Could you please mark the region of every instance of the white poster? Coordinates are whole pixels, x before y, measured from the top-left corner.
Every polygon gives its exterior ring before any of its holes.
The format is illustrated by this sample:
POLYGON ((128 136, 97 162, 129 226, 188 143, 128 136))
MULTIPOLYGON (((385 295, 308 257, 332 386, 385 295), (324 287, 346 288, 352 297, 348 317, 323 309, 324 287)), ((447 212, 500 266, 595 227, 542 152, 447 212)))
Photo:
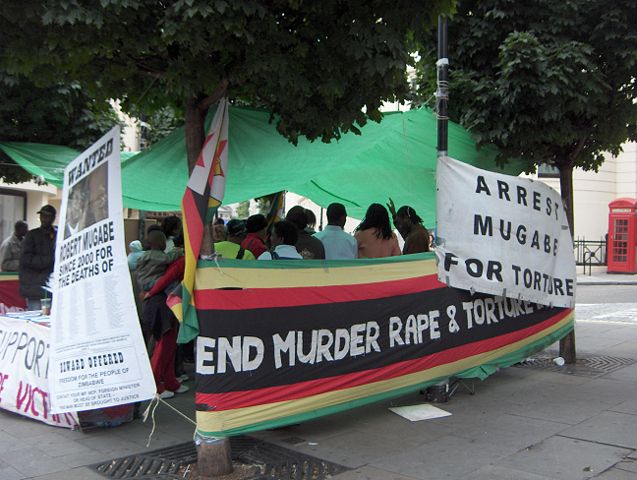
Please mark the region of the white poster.
POLYGON ((152 397, 156 389, 137 314, 125 250, 119 145, 121 132, 117 126, 66 167, 57 243, 51 325, 52 332, 51 343, 50 386, 53 412, 81 411, 141 401, 152 397))
POLYGON ((49 373, 50 331, 48 325, 36 323, 43 318, 37 318, 30 311, 19 314, 7 314, 13 316, 0 316, 0 408, 52 425, 67 428, 75 428, 79 426, 77 414, 72 412, 57 414, 51 414, 48 378, 49 373))
POLYGON ((439 159, 437 170, 437 202, 438 274, 439 280, 453 287, 520 299, 547 305, 573 308, 575 302, 576 270, 571 235, 560 195, 542 182, 482 170, 449 158, 439 159))

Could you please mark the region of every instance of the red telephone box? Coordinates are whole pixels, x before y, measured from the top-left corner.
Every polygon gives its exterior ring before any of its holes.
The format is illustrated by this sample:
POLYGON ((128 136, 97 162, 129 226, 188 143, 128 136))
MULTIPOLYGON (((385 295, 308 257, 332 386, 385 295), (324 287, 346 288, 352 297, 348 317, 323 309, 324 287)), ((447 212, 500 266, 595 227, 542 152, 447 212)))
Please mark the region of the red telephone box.
POLYGON ((625 198, 620 198, 609 203, 609 224, 607 250, 608 262, 607 271, 615 273, 637 273, 637 199, 625 198))

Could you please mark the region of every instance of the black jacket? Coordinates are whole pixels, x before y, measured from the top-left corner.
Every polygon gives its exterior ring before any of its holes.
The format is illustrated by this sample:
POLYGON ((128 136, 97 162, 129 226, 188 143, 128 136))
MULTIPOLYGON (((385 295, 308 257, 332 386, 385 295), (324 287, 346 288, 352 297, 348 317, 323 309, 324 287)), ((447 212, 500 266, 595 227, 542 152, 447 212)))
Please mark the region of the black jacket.
POLYGON ((56 232, 55 226, 53 232, 46 231, 39 227, 28 232, 23 241, 23 248, 20 260, 19 274, 20 288, 20 295, 25 298, 40 299, 45 297, 45 293, 42 287, 47 281, 54 268, 56 232))

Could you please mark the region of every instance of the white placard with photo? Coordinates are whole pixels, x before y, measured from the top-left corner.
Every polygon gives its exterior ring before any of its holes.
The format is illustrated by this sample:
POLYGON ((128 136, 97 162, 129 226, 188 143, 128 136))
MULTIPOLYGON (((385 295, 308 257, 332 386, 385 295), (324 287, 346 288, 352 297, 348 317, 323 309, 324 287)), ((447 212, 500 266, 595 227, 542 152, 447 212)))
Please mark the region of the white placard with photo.
POLYGON ((52 411, 57 413, 81 411, 135 402, 151 398, 156 390, 137 314, 126 256, 124 235, 120 159, 120 132, 117 126, 69 164, 65 169, 53 284, 50 381, 52 411))

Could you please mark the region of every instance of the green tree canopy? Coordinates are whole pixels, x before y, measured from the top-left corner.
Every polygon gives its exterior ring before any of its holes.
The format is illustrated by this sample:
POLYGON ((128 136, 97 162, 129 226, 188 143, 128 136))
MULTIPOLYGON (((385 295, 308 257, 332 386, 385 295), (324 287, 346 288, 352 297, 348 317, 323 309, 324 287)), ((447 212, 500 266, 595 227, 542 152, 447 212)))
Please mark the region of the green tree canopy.
MULTIPOLYGON (((519 158, 526 160, 529 172, 535 171, 538 165, 547 164, 557 167, 568 184, 574 167, 595 171, 602 164, 604 152, 619 153, 623 142, 636 139, 637 111, 635 78, 637 74, 637 3, 629 1, 579 0, 560 2, 541 0, 513 2, 507 0, 459 1, 457 15, 449 22, 450 91, 449 116, 470 130, 479 144, 494 144, 500 148, 500 159, 519 158)), ((425 68, 421 68, 421 82, 428 86, 435 75, 431 68, 435 47, 432 35, 423 58, 425 68)), ((570 206, 570 187, 562 184, 562 194, 570 206)))
POLYGON ((279 132, 294 142, 300 134, 327 141, 364 124, 367 118, 380 119, 379 107, 384 99, 402 99, 409 90, 403 74, 414 46, 413 35, 432 23, 440 11, 450 9, 451 0, 385 2, 380 0, 303 2, 298 0, 257 1, 189 0, 162 2, 147 0, 101 0, 99 4, 70 1, 6 0, 0 3, 0 30, 4 34, 0 46, 0 70, 25 75, 44 85, 62 81, 78 81, 97 98, 119 98, 125 109, 142 106, 144 111, 169 105, 185 111, 189 160, 194 161, 202 143, 203 116, 209 105, 224 92, 233 99, 274 112, 279 132))
MULTIPOLYGON (((85 93, 77 82, 65 84, 59 83, 40 89, 27 79, 0 75, 0 140, 5 141, 30 142, 60 145, 82 150, 89 146, 118 122, 118 117, 107 102, 96 102, 85 93)), ((13 162, 8 156, 0 151, 0 178, 10 184, 29 180, 31 175, 13 162)))
MULTIPOLYGON (((513 1, 507 0, 460 0, 456 14, 449 24, 450 90, 450 117, 470 130, 479 144, 494 144, 499 148, 501 161, 516 157, 527 161, 527 171, 535 171, 538 165, 549 164, 559 169, 561 193, 573 233, 572 173, 575 167, 596 171, 603 161, 605 152, 619 153, 624 142, 636 139, 637 113, 635 80, 637 73, 637 3, 629 0, 572 0, 561 2, 546 0, 513 1)), ((561 353, 570 364, 575 361, 575 342, 572 334, 561 343, 561 353)), ((435 40, 431 34, 427 48, 422 51, 424 61, 431 65, 435 54, 435 40)), ((435 74, 431 68, 421 69, 420 76, 425 92, 435 74)))

